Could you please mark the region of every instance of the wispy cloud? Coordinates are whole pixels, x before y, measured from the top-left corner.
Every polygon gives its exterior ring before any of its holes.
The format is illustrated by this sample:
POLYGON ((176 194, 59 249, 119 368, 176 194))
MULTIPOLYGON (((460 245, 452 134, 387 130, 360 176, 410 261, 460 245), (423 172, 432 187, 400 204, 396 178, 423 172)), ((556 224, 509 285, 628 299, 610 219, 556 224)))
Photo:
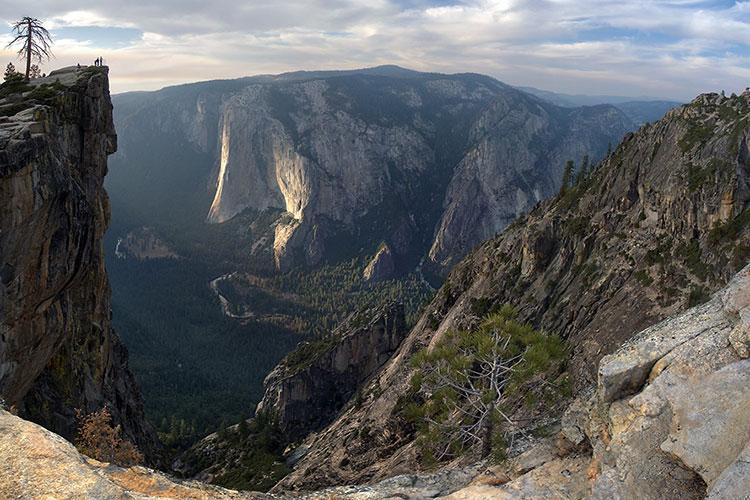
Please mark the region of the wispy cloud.
MULTIPOLYGON (((87 62, 102 54, 112 67, 112 84, 115 91, 158 88, 173 83, 305 69, 352 68, 386 63, 404 65, 415 69, 452 72, 474 71, 491 75, 512 84, 529 85, 566 92, 648 95, 686 99, 704 90, 738 90, 750 84, 750 3, 721 0, 463 0, 259 0, 252 2, 189 0, 96 0, 41 0, 35 4, 35 15, 46 20, 61 41, 56 48, 57 59, 52 65, 87 62)), ((2 17, 27 14, 27 2, 5 0, 2 17)))

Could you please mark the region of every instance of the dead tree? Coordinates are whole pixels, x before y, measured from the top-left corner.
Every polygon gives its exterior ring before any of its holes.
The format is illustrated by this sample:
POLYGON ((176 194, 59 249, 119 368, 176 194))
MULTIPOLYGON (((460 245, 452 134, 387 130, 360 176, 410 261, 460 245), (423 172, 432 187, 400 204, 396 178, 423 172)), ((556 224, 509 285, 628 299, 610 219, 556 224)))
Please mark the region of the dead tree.
POLYGON ((52 57, 51 46, 52 40, 50 35, 37 18, 25 17, 13 24, 12 32, 16 36, 5 48, 21 45, 17 56, 26 58, 25 80, 29 80, 32 67, 32 59, 40 63, 44 60, 48 60, 52 57))

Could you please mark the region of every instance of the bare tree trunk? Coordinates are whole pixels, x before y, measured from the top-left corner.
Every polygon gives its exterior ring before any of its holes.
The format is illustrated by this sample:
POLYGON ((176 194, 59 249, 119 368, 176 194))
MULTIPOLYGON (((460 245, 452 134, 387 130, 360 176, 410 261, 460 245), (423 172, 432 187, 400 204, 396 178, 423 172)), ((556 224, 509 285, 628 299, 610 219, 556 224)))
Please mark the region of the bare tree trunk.
POLYGON ((25 78, 27 81, 29 80, 31 63, 32 51, 32 33, 33 35, 32 28, 30 20, 27 25, 27 45, 26 52, 27 50, 26 59, 27 59, 26 64, 25 78))
POLYGON ((482 446, 481 457, 485 458, 491 454, 492 450, 492 437, 494 430, 494 412, 495 404, 493 400, 489 407, 484 425, 484 432, 482 438, 482 446))

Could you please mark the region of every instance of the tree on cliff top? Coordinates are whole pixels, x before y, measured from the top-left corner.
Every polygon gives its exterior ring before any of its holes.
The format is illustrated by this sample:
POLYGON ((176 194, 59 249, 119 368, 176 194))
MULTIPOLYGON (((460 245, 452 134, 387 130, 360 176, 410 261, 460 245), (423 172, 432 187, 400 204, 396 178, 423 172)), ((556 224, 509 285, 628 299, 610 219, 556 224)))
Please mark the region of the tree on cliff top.
POLYGON ((4 72, 4 81, 8 81, 13 80, 17 78, 21 78, 21 74, 17 72, 15 67, 12 63, 8 63, 4 72))
POLYGON ((38 19, 26 16, 12 24, 12 32, 16 37, 8 44, 6 48, 10 48, 14 46, 21 45, 17 56, 26 58, 26 62, 25 79, 28 80, 32 69, 32 59, 40 63, 45 59, 50 59, 52 55, 51 48, 52 39, 49 33, 42 25, 38 19))

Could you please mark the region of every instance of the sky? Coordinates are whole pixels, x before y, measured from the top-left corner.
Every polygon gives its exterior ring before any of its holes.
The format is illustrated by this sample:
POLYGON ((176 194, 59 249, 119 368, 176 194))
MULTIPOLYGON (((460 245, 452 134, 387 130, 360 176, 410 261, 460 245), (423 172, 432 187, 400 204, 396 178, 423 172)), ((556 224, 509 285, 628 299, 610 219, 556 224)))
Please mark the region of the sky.
MULTIPOLYGON (((739 91, 750 85, 750 1, 648 0, 463 0, 195 0, 0 0, 0 23, 9 26, 0 36, 1 48, 11 40, 9 22, 26 15, 41 19, 53 34, 55 59, 43 65, 43 71, 76 63, 88 64, 101 55, 109 66, 112 91, 151 90, 179 83, 301 70, 348 69, 393 64, 417 70, 451 73, 474 72, 489 75, 512 85, 520 85, 573 94, 647 96, 685 100, 706 91, 739 91)), ((16 60, 13 51, 1 49, 0 62, 16 60)))

